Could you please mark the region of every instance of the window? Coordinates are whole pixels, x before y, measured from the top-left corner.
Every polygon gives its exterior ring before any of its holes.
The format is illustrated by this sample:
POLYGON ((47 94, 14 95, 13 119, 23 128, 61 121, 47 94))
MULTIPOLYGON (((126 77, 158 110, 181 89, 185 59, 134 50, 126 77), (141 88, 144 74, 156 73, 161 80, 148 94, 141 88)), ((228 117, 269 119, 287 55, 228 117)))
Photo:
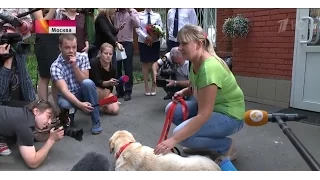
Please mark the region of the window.
POLYGON ((199 25, 200 26, 205 30, 208 35, 208 37, 212 42, 214 47, 216 47, 216 8, 195 8, 196 13, 198 17, 198 21, 199 25))
MULTIPOLYGON (((160 14, 163 25, 163 30, 166 31, 167 27, 166 29, 167 15, 167 9, 165 8, 153 8, 153 11, 158 13, 160 14)), ((165 51, 167 47, 166 45, 167 33, 166 35, 161 41, 161 48, 160 46, 161 51, 165 51)))
MULTIPOLYGON (((205 30, 208 35, 209 38, 212 42, 214 47, 216 47, 216 8, 195 8, 196 13, 198 17, 198 21, 199 25, 200 26, 205 30)), ((166 30, 167 12, 168 9, 164 8, 153 8, 153 11, 158 12, 161 16, 163 24, 163 29, 166 30)), ((161 43, 161 50, 165 50, 166 48, 166 43, 167 42, 163 41, 161 43)), ((165 39, 167 38, 166 36, 165 39)))

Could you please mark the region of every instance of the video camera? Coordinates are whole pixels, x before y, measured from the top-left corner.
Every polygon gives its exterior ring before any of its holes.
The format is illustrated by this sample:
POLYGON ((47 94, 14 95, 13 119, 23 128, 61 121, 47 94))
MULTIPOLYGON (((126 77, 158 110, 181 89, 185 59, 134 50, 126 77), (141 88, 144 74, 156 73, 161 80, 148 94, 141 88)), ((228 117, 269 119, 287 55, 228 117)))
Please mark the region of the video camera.
POLYGON ((69 110, 67 109, 63 109, 60 113, 57 119, 56 123, 55 130, 61 127, 63 127, 64 131, 64 135, 75 139, 79 141, 82 141, 83 139, 83 131, 82 129, 78 129, 70 127, 71 123, 69 116, 69 110))
POLYGON ((4 11, 0 13, 0 20, 2 20, 0 23, 0 45, 6 44, 10 44, 11 48, 9 52, 9 54, 6 54, 0 55, 0 62, 2 62, 7 59, 14 56, 14 53, 22 54, 26 54, 30 52, 30 44, 29 44, 22 42, 23 38, 21 34, 19 33, 7 33, 7 28, 4 27, 5 24, 11 24, 14 28, 18 28, 22 26, 22 22, 18 19, 20 18, 28 15, 36 11, 41 10, 40 8, 36 8, 29 11, 28 12, 17 15, 16 17, 11 15, 9 11, 4 11))
POLYGON ((159 72, 157 77, 156 78, 156 83, 157 87, 165 87, 167 83, 166 79, 170 79, 172 80, 176 79, 176 74, 177 64, 169 61, 165 60, 162 66, 160 67, 158 72, 159 72))

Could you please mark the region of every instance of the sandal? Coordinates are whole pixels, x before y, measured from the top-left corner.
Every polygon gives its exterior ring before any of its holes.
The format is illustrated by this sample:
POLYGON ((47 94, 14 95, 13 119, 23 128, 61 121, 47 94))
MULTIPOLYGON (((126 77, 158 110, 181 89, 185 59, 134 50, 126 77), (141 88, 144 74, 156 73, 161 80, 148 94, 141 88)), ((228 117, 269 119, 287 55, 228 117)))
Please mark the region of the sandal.
POLYGON ((219 160, 223 160, 223 159, 227 158, 231 161, 237 160, 236 159, 238 154, 238 150, 237 149, 233 149, 231 154, 228 156, 222 155, 218 157, 219 160))

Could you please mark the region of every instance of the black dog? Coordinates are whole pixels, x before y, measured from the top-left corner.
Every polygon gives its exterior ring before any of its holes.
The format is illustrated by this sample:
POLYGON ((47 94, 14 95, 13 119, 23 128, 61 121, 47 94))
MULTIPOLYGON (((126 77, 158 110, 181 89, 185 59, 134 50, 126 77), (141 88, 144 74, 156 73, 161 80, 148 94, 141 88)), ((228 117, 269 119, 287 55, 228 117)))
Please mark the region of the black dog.
POLYGON ((110 164, 109 159, 105 156, 99 153, 94 152, 90 152, 86 154, 85 155, 85 156, 76 163, 71 170, 72 171, 110 171, 110 164))

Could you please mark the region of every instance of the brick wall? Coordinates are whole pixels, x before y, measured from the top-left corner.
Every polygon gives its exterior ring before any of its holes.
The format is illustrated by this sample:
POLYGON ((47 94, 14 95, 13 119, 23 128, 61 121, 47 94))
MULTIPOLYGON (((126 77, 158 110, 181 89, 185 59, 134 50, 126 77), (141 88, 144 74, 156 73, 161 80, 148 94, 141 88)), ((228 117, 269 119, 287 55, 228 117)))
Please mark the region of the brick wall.
POLYGON ((233 9, 229 8, 228 9, 224 8, 218 8, 217 11, 217 28, 216 45, 216 49, 217 53, 220 57, 224 57, 229 54, 232 55, 232 41, 230 42, 229 43, 225 36, 222 32, 222 27, 225 20, 233 15, 233 9))
POLYGON ((220 44, 218 43, 218 51, 221 44, 223 50, 225 46, 225 42, 218 39, 223 39, 224 35, 221 31, 224 20, 231 15, 229 11, 233 11, 233 15, 242 14, 250 20, 250 31, 246 39, 232 39, 233 59, 233 70, 236 75, 251 77, 256 77, 276 79, 282 79, 291 80, 295 32, 294 30, 294 26, 296 14, 296 9, 222 9, 217 12, 218 26, 217 40, 220 44), (288 23, 285 31, 279 32, 280 26, 279 21, 288 19, 288 23))

